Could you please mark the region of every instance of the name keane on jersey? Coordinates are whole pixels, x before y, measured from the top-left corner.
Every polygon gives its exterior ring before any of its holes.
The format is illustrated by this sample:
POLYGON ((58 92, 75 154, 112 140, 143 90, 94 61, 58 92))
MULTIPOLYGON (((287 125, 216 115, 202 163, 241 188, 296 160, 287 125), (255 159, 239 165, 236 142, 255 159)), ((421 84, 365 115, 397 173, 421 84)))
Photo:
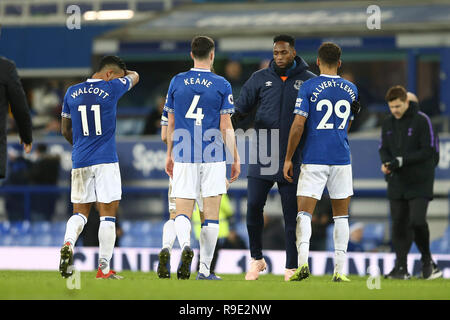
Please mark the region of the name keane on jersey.
POLYGON ((312 95, 310 99, 311 102, 316 102, 318 97, 322 91, 323 92, 326 88, 336 87, 341 89, 348 93, 353 101, 356 99, 356 94, 353 89, 346 84, 342 82, 339 82, 339 83, 334 80, 327 80, 329 81, 324 81, 317 86, 312 93, 312 95))
POLYGON ((206 86, 208 88, 211 86, 212 82, 206 79, 194 78, 190 77, 192 78, 185 78, 184 80, 184 84, 187 85, 193 85, 198 84, 206 86))
POLYGON ((92 87, 86 88, 88 87, 85 87, 81 88, 77 89, 79 90, 74 91, 71 93, 71 97, 74 99, 83 94, 92 94, 97 95, 101 97, 102 97, 103 94, 103 99, 104 99, 109 96, 109 93, 101 89, 92 87))

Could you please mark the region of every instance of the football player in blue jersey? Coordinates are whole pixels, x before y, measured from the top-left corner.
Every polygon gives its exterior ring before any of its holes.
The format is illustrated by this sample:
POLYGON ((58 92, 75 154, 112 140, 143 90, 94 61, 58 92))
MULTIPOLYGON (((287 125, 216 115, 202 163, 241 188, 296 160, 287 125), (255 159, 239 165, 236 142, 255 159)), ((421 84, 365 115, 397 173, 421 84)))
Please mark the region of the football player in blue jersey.
POLYGON ((240 171, 240 162, 230 117, 234 110, 233 98, 230 84, 226 79, 211 72, 215 53, 213 40, 205 36, 195 36, 191 43, 191 57, 194 61, 194 67, 188 71, 178 74, 172 79, 169 87, 165 109, 168 113, 166 173, 173 179, 171 196, 176 198, 176 215, 174 225, 178 241, 182 250, 180 262, 177 272, 178 279, 188 279, 190 275, 190 270, 193 254, 190 244, 191 219, 195 201, 200 195, 203 199, 204 217, 200 238, 200 268, 196 279, 217 280, 221 279, 209 271, 217 240, 219 229, 218 223, 221 195, 226 193, 226 155, 225 144, 229 150, 232 158, 230 183, 238 178, 240 171))
POLYGON ((310 273, 308 264, 309 244, 311 233, 311 216, 318 200, 320 200, 326 185, 331 199, 334 223, 335 265, 332 281, 350 281, 343 273, 343 269, 349 237, 349 230, 348 219, 350 198, 353 194, 352 178, 351 157, 347 134, 350 126, 353 115, 351 104, 358 99, 358 91, 354 84, 338 76, 337 71, 341 64, 341 50, 339 46, 330 42, 325 42, 319 47, 317 61, 321 74, 317 77, 304 82, 299 92, 294 111, 296 115, 292 125, 290 131, 283 173, 287 181, 293 181, 293 164, 291 159, 302 137, 304 138, 301 171, 297 188, 298 215, 297 215, 296 238, 298 254, 298 270, 291 276, 290 281, 298 281, 309 277, 310 273))
MULTIPOLYGON (((162 242, 162 248, 159 254, 159 260, 157 270, 157 274, 159 278, 170 278, 170 261, 171 251, 175 242, 176 238, 176 234, 175 229, 174 222, 176 215, 176 207, 175 198, 171 197, 172 185, 172 180, 170 177, 169 181, 168 196, 169 216, 169 220, 167 220, 163 227, 162 242)), ((168 118, 167 111, 163 110, 161 117, 161 140, 167 144, 167 134, 168 118)), ((196 201, 201 216, 203 221, 203 200, 200 196, 196 201)))
POLYGON ((125 64, 118 56, 107 56, 102 58, 97 72, 87 81, 72 86, 67 90, 62 107, 62 125, 61 130, 64 137, 72 146, 71 199, 73 206, 73 214, 67 222, 63 245, 60 251, 60 262, 59 271, 63 277, 69 277, 73 271, 73 248, 86 223, 92 204, 97 202, 100 216, 99 239, 99 265, 96 278, 105 279, 122 279, 110 267, 109 262, 112 257, 116 235, 115 218, 121 196, 121 180, 115 138, 117 101, 139 81, 139 75, 134 71, 127 70, 125 64))

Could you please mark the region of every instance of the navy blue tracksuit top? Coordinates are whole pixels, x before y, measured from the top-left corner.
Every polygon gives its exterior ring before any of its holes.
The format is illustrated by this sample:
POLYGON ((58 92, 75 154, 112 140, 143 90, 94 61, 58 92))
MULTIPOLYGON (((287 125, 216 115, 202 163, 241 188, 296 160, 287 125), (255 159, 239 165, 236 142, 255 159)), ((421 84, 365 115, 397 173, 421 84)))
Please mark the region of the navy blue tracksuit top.
MULTIPOLYGON (((257 108, 255 118, 254 128, 256 129, 258 140, 252 144, 250 152, 257 152, 258 155, 256 164, 249 164, 248 173, 248 177, 252 177, 279 182, 288 182, 284 179, 283 172, 283 167, 291 125, 294 118, 294 113, 293 113, 298 91, 303 82, 311 78, 316 77, 316 75, 308 70, 308 64, 300 57, 296 56, 294 65, 286 72, 287 78, 284 82, 275 71, 274 67, 275 63, 273 58, 268 68, 257 71, 247 80, 241 90, 240 95, 235 104, 236 110, 242 113, 249 113, 255 108, 257 108), (267 159, 260 159, 259 149, 266 141, 267 152, 263 151, 261 155, 270 157, 272 153, 270 140, 271 134, 271 129, 279 129, 279 134, 278 143, 274 142, 274 146, 279 146, 277 161, 278 161, 278 170, 273 174, 262 173, 261 169, 267 168, 271 166, 276 168, 276 164, 267 164, 267 159), (268 129, 266 136, 261 129, 268 129)), ((300 170, 301 157, 300 146, 294 154, 292 161, 294 165, 294 180, 296 184, 297 182, 300 170)))

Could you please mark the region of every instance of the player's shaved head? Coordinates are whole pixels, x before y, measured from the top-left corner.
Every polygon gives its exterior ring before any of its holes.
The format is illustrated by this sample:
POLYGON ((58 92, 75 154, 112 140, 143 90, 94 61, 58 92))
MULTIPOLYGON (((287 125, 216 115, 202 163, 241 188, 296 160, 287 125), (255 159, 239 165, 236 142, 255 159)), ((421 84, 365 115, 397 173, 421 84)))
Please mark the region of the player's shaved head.
POLYGON ((110 55, 111 56, 106 56, 102 58, 100 62, 98 67, 97 72, 101 72, 107 70, 111 70, 118 74, 125 73, 126 73, 126 65, 124 61, 119 57, 110 55))
POLYGON ((331 42, 325 42, 319 47, 318 52, 318 57, 321 63, 323 63, 329 66, 335 66, 339 64, 340 59, 342 51, 340 47, 336 44, 331 42))
POLYGON ((210 53, 215 47, 214 40, 211 38, 207 36, 197 36, 195 37, 194 37, 191 43, 191 51, 194 58, 200 60, 204 60, 208 58, 210 53))

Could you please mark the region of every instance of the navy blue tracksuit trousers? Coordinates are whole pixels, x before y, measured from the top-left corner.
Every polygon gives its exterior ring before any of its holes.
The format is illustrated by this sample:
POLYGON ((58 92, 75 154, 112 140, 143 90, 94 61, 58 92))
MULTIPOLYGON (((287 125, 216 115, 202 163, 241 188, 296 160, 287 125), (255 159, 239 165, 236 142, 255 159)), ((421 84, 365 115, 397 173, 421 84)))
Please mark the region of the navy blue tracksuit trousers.
MULTIPOLYGON (((275 181, 266 180, 253 177, 248 177, 247 217, 247 228, 249 237, 251 258, 260 259, 263 257, 262 250, 262 242, 264 223, 263 212, 269 191, 274 185, 275 181)), ((289 269, 298 268, 298 260, 296 244, 296 233, 297 199, 296 194, 297 188, 297 184, 289 183, 277 182, 279 192, 281 199, 281 203, 285 227, 286 261, 285 268, 289 269)))

